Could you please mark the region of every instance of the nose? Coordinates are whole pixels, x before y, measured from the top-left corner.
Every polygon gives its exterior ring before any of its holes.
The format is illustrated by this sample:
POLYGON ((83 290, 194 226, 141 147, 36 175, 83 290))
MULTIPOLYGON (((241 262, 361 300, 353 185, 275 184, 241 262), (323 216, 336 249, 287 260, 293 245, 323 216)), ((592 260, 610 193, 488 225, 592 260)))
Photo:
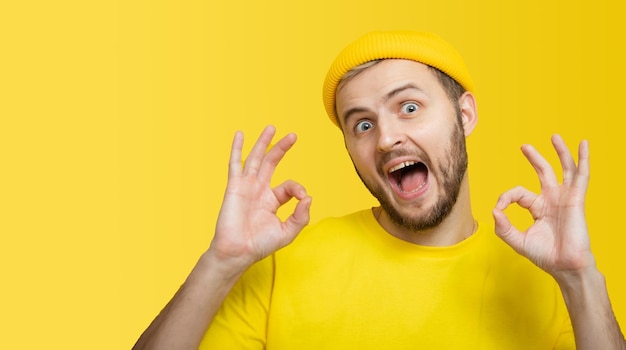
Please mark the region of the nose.
POLYGON ((391 117, 383 117, 378 120, 378 141, 377 148, 379 152, 387 152, 404 144, 406 140, 406 135, 400 122, 391 117))

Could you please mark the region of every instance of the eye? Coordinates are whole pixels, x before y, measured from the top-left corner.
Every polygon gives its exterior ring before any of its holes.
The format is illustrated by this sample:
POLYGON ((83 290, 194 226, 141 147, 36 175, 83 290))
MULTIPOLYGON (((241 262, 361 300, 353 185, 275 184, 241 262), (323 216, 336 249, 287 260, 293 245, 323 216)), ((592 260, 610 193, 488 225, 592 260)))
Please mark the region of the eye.
POLYGON ((419 105, 417 103, 411 102, 407 102, 409 103, 406 103, 401 106, 401 110, 403 114, 409 114, 414 113, 419 109, 419 105))
POLYGON ((365 132, 373 127, 373 125, 370 121, 366 120, 362 120, 364 121, 360 121, 355 125, 354 129, 356 133, 361 133, 365 132))

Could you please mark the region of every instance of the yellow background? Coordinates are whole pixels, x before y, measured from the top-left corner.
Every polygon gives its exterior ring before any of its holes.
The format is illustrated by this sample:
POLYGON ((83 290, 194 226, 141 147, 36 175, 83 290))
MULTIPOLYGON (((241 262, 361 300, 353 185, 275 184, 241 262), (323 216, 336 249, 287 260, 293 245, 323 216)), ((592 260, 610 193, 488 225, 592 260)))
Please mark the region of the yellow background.
MULTIPOLYGON (((621 1, 506 1, 486 0, 468 1, 332 0, 310 1, 24 1, 0 3, 0 250, 1 285, 0 310, 0 349, 128 349, 177 289, 201 253, 208 247, 225 185, 228 154, 233 133, 241 128, 252 141, 269 122, 277 126, 280 135, 295 130, 300 140, 276 173, 276 183, 292 178, 303 183, 314 198, 313 222, 330 215, 340 215, 375 204, 354 173, 337 130, 326 118, 320 98, 323 75, 337 52, 347 43, 367 31, 378 29, 409 29, 435 31, 455 45, 464 56, 478 87, 480 124, 469 140, 471 178, 475 215, 490 224, 490 210, 500 192, 519 184, 538 189, 536 177, 518 149, 522 143, 532 143, 556 163, 548 138, 559 131, 573 148, 582 137, 591 140, 592 180, 588 196, 588 215, 592 244, 601 270, 606 274, 617 318, 626 324, 624 203, 624 91, 626 72, 624 65, 625 4, 621 1)), ((514 212, 519 222, 529 221, 523 212, 514 212)))

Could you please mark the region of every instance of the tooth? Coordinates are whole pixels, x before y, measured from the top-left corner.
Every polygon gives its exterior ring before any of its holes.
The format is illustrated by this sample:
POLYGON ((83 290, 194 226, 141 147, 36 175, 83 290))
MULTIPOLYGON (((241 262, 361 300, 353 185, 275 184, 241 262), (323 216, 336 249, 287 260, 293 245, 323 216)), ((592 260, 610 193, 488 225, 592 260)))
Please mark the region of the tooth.
POLYGON ((393 167, 389 170, 389 173, 392 173, 403 168, 417 163, 413 162, 415 161, 405 161, 393 167))

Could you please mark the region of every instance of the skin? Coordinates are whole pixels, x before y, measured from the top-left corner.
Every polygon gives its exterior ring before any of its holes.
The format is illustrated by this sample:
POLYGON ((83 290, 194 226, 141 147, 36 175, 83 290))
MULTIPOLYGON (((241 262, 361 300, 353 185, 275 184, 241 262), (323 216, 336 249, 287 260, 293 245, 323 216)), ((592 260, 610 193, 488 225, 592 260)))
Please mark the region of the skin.
POLYGON ((230 290, 245 270, 251 265, 291 242, 308 223, 311 200, 303 186, 293 181, 288 181, 274 188, 270 188, 270 180, 276 166, 296 141, 296 134, 288 134, 266 152, 275 133, 275 129, 271 126, 264 129, 242 167, 243 133, 237 132, 234 138, 230 156, 227 188, 216 226, 215 236, 209 248, 202 256, 178 292, 137 341, 133 349, 197 349, 210 323, 230 290), (293 213, 283 222, 276 215, 278 209, 293 197, 298 201, 293 213))
POLYGON ((590 247, 584 209, 585 197, 590 174, 588 141, 582 141, 578 146, 578 166, 560 136, 556 135, 552 137, 552 143, 559 157, 563 173, 563 180, 559 182, 550 164, 530 145, 522 145, 522 152, 536 171, 541 184, 541 194, 536 194, 522 187, 517 187, 502 194, 498 200, 493 211, 496 233, 515 250, 529 259, 539 267, 554 277, 561 289, 573 326, 577 349, 626 349, 626 342, 615 318, 609 299, 604 277, 598 270, 590 247), (511 224, 503 211, 511 204, 516 204, 528 210, 534 219, 534 224, 525 230, 520 230, 511 224))
POLYGON ((458 109, 451 103, 444 89, 427 66, 413 61, 401 60, 386 60, 371 67, 347 83, 337 94, 337 108, 347 150, 359 175, 368 189, 384 204, 382 209, 376 209, 379 222, 391 234, 403 240, 422 245, 443 246, 456 244, 473 233, 474 221, 471 213, 464 138, 471 133, 477 121, 476 101, 471 93, 464 93, 459 100, 458 109), (405 160, 422 161, 429 169, 427 183, 419 194, 408 198, 398 193, 387 176, 389 168, 405 160), (414 225, 404 225, 393 219, 392 210, 414 225), (450 190, 448 184, 454 176, 459 177, 455 188, 450 190), (440 203, 451 202, 450 208, 442 212, 440 203), (362 130, 367 124, 368 130, 362 130))
MULTIPOLYGON (((380 223, 389 233, 401 239, 424 245, 454 245, 474 233, 474 221, 470 207, 467 171, 448 161, 458 139, 455 130, 462 130, 465 137, 471 133, 477 121, 475 99, 469 92, 458 99, 459 123, 456 109, 432 74, 419 63, 401 60, 389 60, 372 67, 345 85, 337 96, 337 105, 348 151, 358 172, 372 192, 387 199, 388 205, 415 222, 424 222, 434 212, 447 186, 443 169, 463 170, 456 200, 437 225, 416 229, 416 225, 404 226, 391 218, 384 208, 374 209, 380 223), (394 190, 385 174, 389 166, 406 159, 421 160, 428 166, 428 182, 414 194, 402 194, 394 190), (407 101, 417 102, 419 113, 400 113, 398 107, 407 101), (382 97, 408 83, 418 86, 420 91, 403 91, 388 99, 382 97), (369 119, 373 126, 364 133, 354 133, 357 122, 369 119)), ((228 182, 213 241, 178 292, 142 335, 133 349, 196 349, 225 297, 244 271, 256 262, 290 243, 308 222, 311 199, 299 183, 288 181, 274 188, 270 188, 270 180, 277 165, 296 141, 295 134, 288 134, 267 151, 276 130, 269 126, 263 132, 242 166, 243 135, 238 132, 234 138, 229 166, 228 182), (290 217, 282 222, 276 215, 277 210, 292 197, 299 201, 290 217)), ((584 210, 584 201, 589 175, 589 154, 587 141, 580 144, 577 165, 560 137, 554 136, 553 144, 559 156, 564 176, 563 181, 559 183, 550 164, 531 146, 523 146, 522 151, 536 171, 541 182, 541 194, 535 194, 521 187, 505 192, 498 200, 493 212, 497 234, 520 254, 528 258, 556 279, 563 293, 574 329, 578 349, 626 349, 626 344, 612 312, 603 276, 597 271, 590 249, 584 210), (523 231, 514 227, 503 212, 511 204, 517 204, 529 210, 535 220, 534 225, 523 231)))

